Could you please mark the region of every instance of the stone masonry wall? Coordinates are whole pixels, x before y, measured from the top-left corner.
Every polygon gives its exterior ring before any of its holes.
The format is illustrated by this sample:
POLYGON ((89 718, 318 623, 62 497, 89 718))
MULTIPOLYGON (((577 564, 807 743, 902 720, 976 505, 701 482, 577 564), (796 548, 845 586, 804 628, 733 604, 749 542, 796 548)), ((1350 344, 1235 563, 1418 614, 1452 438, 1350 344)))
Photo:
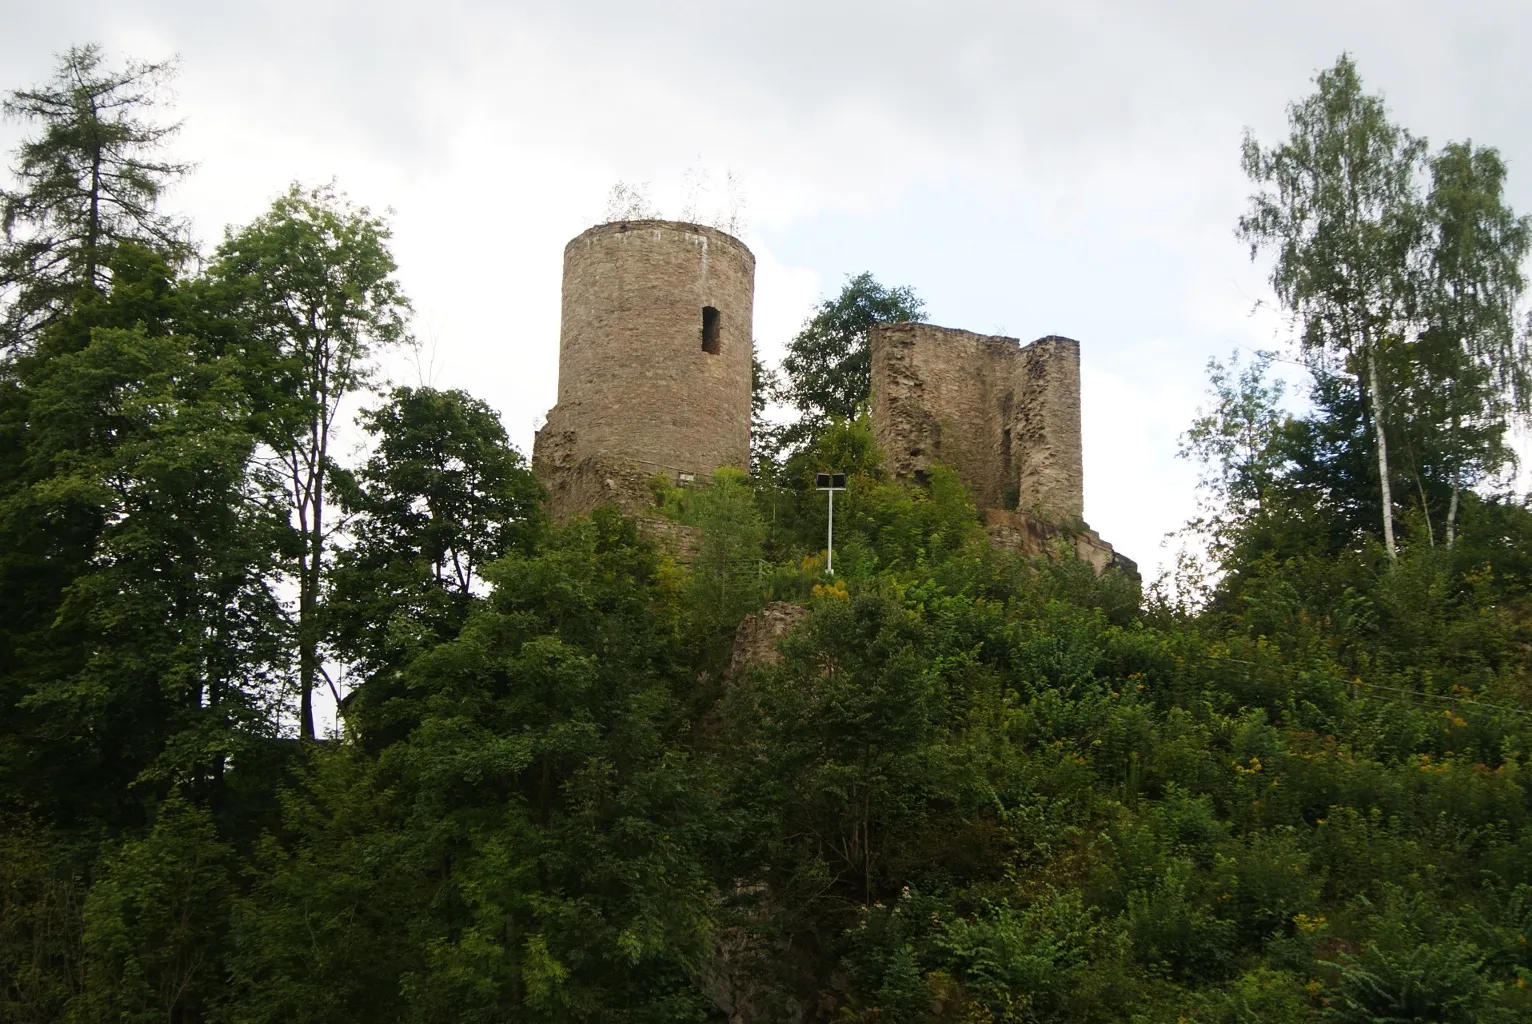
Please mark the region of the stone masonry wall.
POLYGON ((1024 347, 1014 338, 982 335, 920 323, 876 325, 870 333, 873 425, 891 473, 917 478, 937 461, 953 466, 972 491, 980 508, 1020 509, 1046 522, 1079 521, 1083 512, 1078 343, 1053 336, 1024 347))
POLYGON ((719 465, 748 469, 752 343, 754 256, 738 239, 712 228, 676 222, 647 220, 602 224, 569 241, 564 258, 558 400, 534 443, 534 468, 550 491, 554 518, 566 519, 586 513, 605 496, 626 508, 640 495, 632 483, 656 474, 709 476, 719 465), (704 307, 717 311, 716 351, 704 350, 704 307))
POLYGON ((1019 343, 1011 338, 988 336, 921 323, 901 323, 874 326, 870 339, 873 417, 876 436, 891 472, 900 477, 920 478, 935 460, 953 466, 970 487, 980 507, 1002 507, 1010 479, 1003 444, 1004 428, 1011 413, 1009 364, 1019 343))
POLYGON ((1047 522, 1075 522, 1083 520, 1083 471, 1080 363, 1079 344, 1071 339, 1049 336, 1019 350, 1015 409, 1011 432, 1017 478, 1017 507, 1047 522))
MULTIPOLYGON (((548 491, 554 520, 573 519, 611 503, 651 524, 682 555, 695 538, 670 536, 683 528, 654 519, 649 479, 658 475, 686 485, 705 485, 719 466, 749 467, 754 257, 739 240, 715 229, 685 223, 645 220, 597 225, 567 243, 564 260, 558 400, 534 441, 533 468, 548 491)), ((870 333, 873 425, 891 473, 918 481, 937 462, 952 466, 972 491, 996 543, 1037 554, 1067 544, 1099 570, 1110 564, 1132 567, 1083 524, 1079 343, 1052 335, 1033 343, 918 323, 878 325, 870 333)))

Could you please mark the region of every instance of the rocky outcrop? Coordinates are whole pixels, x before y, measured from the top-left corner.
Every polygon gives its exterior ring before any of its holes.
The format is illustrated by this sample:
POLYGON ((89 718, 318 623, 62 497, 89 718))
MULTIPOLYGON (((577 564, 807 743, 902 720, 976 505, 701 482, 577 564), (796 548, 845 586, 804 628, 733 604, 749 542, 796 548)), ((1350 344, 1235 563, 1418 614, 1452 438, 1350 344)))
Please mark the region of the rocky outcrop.
POLYGON ((1045 522, 1020 512, 998 509, 988 509, 984 511, 986 533, 995 546, 1029 555, 1056 557, 1061 554, 1074 556, 1090 564, 1098 574, 1114 567, 1137 577, 1138 571, 1135 561, 1121 555, 1095 531, 1083 525, 1073 529, 1045 522))
POLYGON ((776 642, 809 613, 807 607, 789 602, 771 602, 758 611, 746 616, 736 629, 731 660, 726 674, 728 678, 736 678, 753 664, 776 664, 781 658, 776 642))

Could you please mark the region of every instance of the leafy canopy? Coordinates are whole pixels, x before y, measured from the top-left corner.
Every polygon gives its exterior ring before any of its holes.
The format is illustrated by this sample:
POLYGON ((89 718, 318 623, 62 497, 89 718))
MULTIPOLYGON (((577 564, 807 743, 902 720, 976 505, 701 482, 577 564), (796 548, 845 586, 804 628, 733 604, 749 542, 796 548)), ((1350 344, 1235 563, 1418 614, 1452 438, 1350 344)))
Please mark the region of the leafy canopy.
POLYGON ((852 420, 868 399, 870 387, 869 329, 875 324, 924 320, 924 304, 909 287, 886 288, 866 272, 849 278, 837 298, 824 300, 787 347, 778 397, 798 410, 800 420, 786 429, 782 439, 784 447, 792 450, 812 440, 831 419, 852 420))

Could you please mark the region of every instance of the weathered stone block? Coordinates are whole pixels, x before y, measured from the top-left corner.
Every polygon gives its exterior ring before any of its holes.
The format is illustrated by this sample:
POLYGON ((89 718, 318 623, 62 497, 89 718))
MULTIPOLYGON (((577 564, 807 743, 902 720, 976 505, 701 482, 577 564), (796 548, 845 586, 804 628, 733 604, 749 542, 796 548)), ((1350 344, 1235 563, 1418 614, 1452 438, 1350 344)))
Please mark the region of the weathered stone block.
POLYGON ((781 658, 776 644, 789 630, 809 614, 809 609, 803 605, 780 601, 768 603, 758 611, 747 615, 736 628, 730 665, 725 676, 735 679, 753 664, 776 664, 781 658))

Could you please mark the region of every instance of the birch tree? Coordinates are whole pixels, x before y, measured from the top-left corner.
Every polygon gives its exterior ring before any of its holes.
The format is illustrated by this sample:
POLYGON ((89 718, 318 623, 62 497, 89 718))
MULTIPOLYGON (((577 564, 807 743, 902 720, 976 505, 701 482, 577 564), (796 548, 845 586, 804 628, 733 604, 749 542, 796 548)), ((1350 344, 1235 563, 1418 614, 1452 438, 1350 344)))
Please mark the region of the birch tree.
POLYGON ((1283 307, 1298 318, 1302 348, 1320 371, 1348 374, 1364 396, 1375 448, 1384 543, 1390 558, 1397 560, 1388 440, 1390 410, 1383 364, 1391 348, 1410 342, 1410 315, 1416 281, 1411 262, 1421 237, 1423 213, 1414 183, 1426 143, 1393 123, 1381 97, 1364 93, 1354 62, 1346 55, 1316 77, 1317 92, 1288 108, 1290 138, 1268 150, 1248 132, 1243 145, 1243 170, 1259 187, 1239 224, 1238 235, 1250 245, 1252 259, 1265 249, 1275 253, 1270 281, 1283 307))
POLYGON ((1445 543, 1453 546, 1462 489, 1502 466, 1511 457, 1502 440, 1510 420, 1525 420, 1532 411, 1532 341, 1517 329, 1516 305, 1526 285, 1521 268, 1532 240, 1532 221, 1515 215, 1503 199, 1506 168, 1495 149, 1464 142, 1447 144, 1431 161, 1431 189, 1426 204, 1430 246, 1426 269, 1423 309, 1427 322, 1420 361, 1421 389, 1441 411, 1427 425, 1444 450, 1442 459, 1450 496, 1445 523, 1445 543))

